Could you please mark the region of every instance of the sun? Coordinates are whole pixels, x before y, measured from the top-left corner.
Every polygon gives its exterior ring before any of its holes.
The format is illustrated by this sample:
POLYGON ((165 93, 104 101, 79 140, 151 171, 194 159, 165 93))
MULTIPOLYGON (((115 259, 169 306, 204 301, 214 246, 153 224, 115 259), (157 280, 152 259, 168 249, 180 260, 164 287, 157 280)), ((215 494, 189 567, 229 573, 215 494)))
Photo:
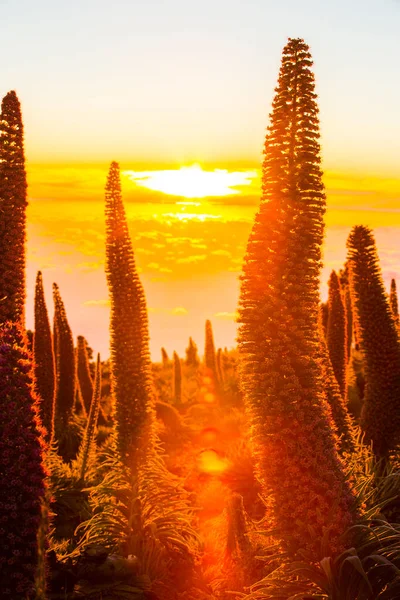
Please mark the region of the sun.
POLYGON ((190 166, 183 166, 178 169, 141 172, 129 171, 124 171, 123 174, 133 181, 135 184, 152 190, 157 191, 170 195, 188 198, 195 198, 218 197, 238 194, 241 192, 234 188, 240 186, 247 186, 251 184, 253 180, 258 174, 254 171, 230 171, 223 169, 205 170, 198 164, 194 164, 190 166))

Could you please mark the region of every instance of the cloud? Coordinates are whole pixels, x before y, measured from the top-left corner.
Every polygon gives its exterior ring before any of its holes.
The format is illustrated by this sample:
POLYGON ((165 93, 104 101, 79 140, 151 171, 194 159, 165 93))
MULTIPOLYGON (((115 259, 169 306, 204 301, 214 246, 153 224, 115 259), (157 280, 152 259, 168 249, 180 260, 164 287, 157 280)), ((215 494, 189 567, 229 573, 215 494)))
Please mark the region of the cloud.
POLYGON ((89 300, 84 302, 83 305, 86 306, 95 306, 106 307, 110 306, 110 300, 108 299, 100 299, 96 300, 89 300))
POLYGON ((80 269, 88 271, 96 271, 99 269, 104 267, 104 262, 105 261, 102 260, 95 262, 87 262, 79 263, 77 266, 78 269, 80 269))
POLYGON ((205 254, 201 255, 197 255, 189 256, 177 259, 177 264, 185 264, 194 263, 206 260, 207 256, 208 255, 205 254))
POLYGON ((172 314, 177 315, 186 315, 188 314, 188 310, 183 307, 175 307, 172 312, 172 314))
POLYGON ((231 257, 231 252, 227 251, 229 250, 218 249, 213 251, 212 250, 211 254, 217 256, 231 257))
POLYGON ((238 318, 238 313, 236 312, 219 312, 215 314, 214 313, 214 317, 223 319, 236 320, 237 316, 238 318))
POLYGON ((180 307, 175 307, 171 309, 164 308, 158 307, 149 307, 147 311, 151 314, 167 315, 174 316, 184 316, 188 314, 189 312, 186 308, 179 306, 180 307))

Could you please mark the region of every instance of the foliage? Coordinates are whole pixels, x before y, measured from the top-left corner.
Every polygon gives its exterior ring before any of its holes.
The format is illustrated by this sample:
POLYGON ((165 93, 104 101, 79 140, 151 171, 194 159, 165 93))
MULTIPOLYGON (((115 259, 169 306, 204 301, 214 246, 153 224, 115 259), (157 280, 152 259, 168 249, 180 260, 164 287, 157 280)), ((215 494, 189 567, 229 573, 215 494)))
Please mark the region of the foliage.
POLYGON ((356 546, 348 548, 335 558, 326 555, 323 548, 319 553, 320 557, 325 554, 323 559, 314 563, 300 560, 290 563, 283 563, 262 580, 252 586, 249 594, 239 595, 246 600, 357 600, 393 600, 400 594, 400 526, 378 521, 373 521, 363 525, 359 524, 347 532, 347 537, 356 538, 356 546))
POLYGON ((24 323, 25 283, 25 261, 27 190, 23 135, 23 127, 20 103, 14 90, 10 92, 2 99, 0 121, 0 257, 0 324, 7 321, 24 323))
POLYGON ((82 441, 78 456, 78 459, 80 463, 80 479, 84 480, 86 472, 91 456, 95 455, 95 433, 100 409, 101 387, 101 369, 100 356, 99 353, 97 357, 95 379, 92 400, 90 406, 85 432, 82 441))
POLYGON ((175 351, 173 354, 173 397, 175 405, 180 405, 182 402, 182 368, 181 361, 177 353, 175 351))
POLYGON ((177 592, 190 588, 189 580, 192 576, 198 553, 198 537, 192 525, 193 516, 186 499, 187 495, 178 480, 166 470, 157 452, 145 450, 140 462, 142 467, 138 478, 133 479, 130 470, 125 467, 111 450, 105 461, 106 474, 102 482, 90 492, 93 516, 88 522, 82 525, 83 534, 80 547, 84 548, 90 545, 100 545, 113 552, 119 553, 123 556, 135 556, 139 559, 140 573, 148 576, 153 585, 157 587, 161 580, 163 583, 160 598, 172 600, 175 588, 177 592))

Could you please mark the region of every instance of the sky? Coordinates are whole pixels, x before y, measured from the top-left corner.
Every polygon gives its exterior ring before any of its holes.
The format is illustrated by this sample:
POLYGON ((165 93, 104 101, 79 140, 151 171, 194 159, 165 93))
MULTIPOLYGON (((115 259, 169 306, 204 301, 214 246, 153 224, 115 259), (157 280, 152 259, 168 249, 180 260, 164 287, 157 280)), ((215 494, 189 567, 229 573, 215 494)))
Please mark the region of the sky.
POLYGON ((3 93, 15 88, 23 104, 27 154, 30 162, 90 162, 118 160, 128 163, 184 164, 193 162, 258 164, 270 105, 280 63, 281 51, 288 37, 303 37, 313 52, 320 101, 325 165, 331 169, 354 169, 394 175, 397 171, 400 143, 398 58, 400 53, 400 2, 396 0, 336 0, 330 3, 319 0, 284 0, 205 0, 198 2, 183 0, 110 1, 98 0, 72 0, 65 2, 50 0, 2 0, 0 29, 1 85, 3 93))
POLYGON ((339 0, 329 3, 319 0, 268 0, 138 1, 71 0, 64 3, 45 0, 0 0, 1 97, 14 88, 22 104, 28 177, 29 207, 28 211, 27 326, 33 327, 32 299, 36 271, 42 270, 51 314, 51 282, 59 284, 74 335, 84 334, 95 349, 108 356, 108 296, 104 272, 104 188, 109 162, 119 160, 131 236, 148 303, 152 356, 158 359, 160 346, 183 353, 190 334, 202 350, 205 319, 212 319, 217 346, 234 346, 236 333, 235 318, 243 254, 260 194, 260 167, 263 143, 283 48, 288 37, 303 37, 312 50, 320 110, 323 169, 328 201, 325 265, 320 283, 324 295, 330 268, 340 268, 346 255, 345 241, 352 224, 369 224, 376 232, 386 285, 392 277, 400 277, 400 139, 398 59, 400 55, 400 0, 339 0))

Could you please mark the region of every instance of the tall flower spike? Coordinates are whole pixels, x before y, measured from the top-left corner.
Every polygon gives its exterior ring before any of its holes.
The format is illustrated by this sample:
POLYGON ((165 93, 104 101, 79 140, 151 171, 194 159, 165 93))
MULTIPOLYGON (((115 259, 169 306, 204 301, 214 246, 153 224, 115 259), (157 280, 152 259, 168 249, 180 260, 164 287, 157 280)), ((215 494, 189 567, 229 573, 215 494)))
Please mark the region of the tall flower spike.
POLYGON ((115 417, 118 449, 122 460, 135 471, 137 450, 143 430, 153 409, 154 403, 149 346, 148 323, 145 295, 137 271, 124 208, 122 200, 119 165, 112 161, 106 185, 106 272, 111 303, 111 320, 110 324, 111 342, 111 378, 115 404, 115 417))
POLYGON ((75 401, 76 381, 75 353, 72 333, 68 321, 63 301, 62 301, 58 286, 54 282, 53 286, 54 312, 54 319, 55 337, 57 341, 57 345, 55 349, 56 369, 55 415, 55 427, 56 439, 59 440, 64 434, 72 414, 75 401))
POLYGON ((341 453, 346 452, 354 452, 356 447, 356 442, 354 429, 351 417, 347 409, 347 402, 342 394, 336 377, 333 368, 327 346, 327 342, 325 338, 323 324, 323 310, 320 306, 319 321, 320 343, 320 353, 323 381, 327 401, 331 409, 333 421, 336 427, 336 431, 340 439, 339 446, 341 453))
POLYGON ((206 367, 213 375, 216 381, 218 380, 217 374, 216 353, 213 334, 212 325, 210 320, 206 320, 205 327, 205 343, 204 362, 206 367))
POLYGON ((373 450, 377 457, 385 457, 400 441, 400 344, 397 331, 384 285, 374 238, 371 230, 364 226, 357 226, 352 229, 347 242, 353 303, 362 352, 365 366, 366 382, 364 401, 361 417, 361 425, 365 432, 365 440, 373 443, 373 450))
POLYGON ((168 354, 164 347, 162 347, 161 350, 162 360, 162 364, 164 368, 166 368, 168 367, 170 363, 169 359, 168 354))
POLYGON ((300 39, 290 39, 283 52, 282 64, 265 142, 262 181, 262 201, 249 238, 243 269, 239 309, 239 349, 241 360, 241 384, 252 429, 252 438, 260 480, 264 491, 272 500, 275 519, 283 545, 293 558, 304 551, 315 560, 322 559, 321 539, 329 537, 328 552, 334 556, 343 549, 342 535, 356 520, 356 502, 345 476, 337 451, 330 410, 325 400, 319 359, 318 309, 321 254, 324 228, 325 196, 320 165, 319 125, 311 57, 308 46, 300 39))
POLYGON ((180 358, 175 351, 173 354, 173 393, 174 401, 176 405, 180 405, 182 402, 182 367, 180 358))
POLYGON ((349 271, 347 263, 346 263, 339 273, 339 279, 341 288, 343 292, 343 299, 346 315, 347 333, 346 331, 347 343, 347 363, 350 363, 353 340, 353 317, 351 301, 351 296, 349 278, 349 271))
POLYGON ((338 383, 343 398, 346 398, 347 394, 347 327, 346 312, 340 283, 336 272, 332 270, 329 281, 328 316, 326 339, 330 358, 335 376, 338 383))
POLYGON ((34 597, 35 578, 39 565, 38 534, 41 523, 41 513, 45 495, 45 473, 42 456, 44 445, 42 430, 38 416, 38 399, 33 388, 32 358, 26 348, 26 337, 21 327, 15 324, 7 323, 0 328, 0 486, 1 493, 0 512, 0 582, 1 598, 11 600, 34 597))
POLYGON ((399 312, 397 292, 395 279, 391 279, 391 283, 389 301, 392 314, 397 327, 399 327, 400 323, 399 318, 399 312))
POLYGON ((23 135, 23 127, 20 104, 15 92, 11 91, 2 99, 0 122, 0 257, 0 323, 7 321, 24 323, 25 285, 25 254, 26 230, 27 187, 25 165, 23 135))
POLYGON ((197 346, 193 340, 192 337, 189 337, 189 342, 188 346, 185 351, 186 353, 185 365, 195 367, 199 365, 200 361, 198 355, 198 350, 197 346))
POLYGON ((93 395, 93 384, 89 364, 89 360, 87 352, 87 342, 83 336, 78 336, 77 341, 77 373, 81 392, 84 403, 84 405, 87 415, 89 412, 93 395))
POLYGON ((34 306, 34 318, 35 328, 33 342, 34 368, 35 387, 41 401, 40 406, 40 413, 43 424, 47 431, 48 440, 53 433, 54 421, 55 379, 55 372, 53 346, 52 336, 48 314, 45 300, 42 275, 39 270, 36 280, 34 306))

